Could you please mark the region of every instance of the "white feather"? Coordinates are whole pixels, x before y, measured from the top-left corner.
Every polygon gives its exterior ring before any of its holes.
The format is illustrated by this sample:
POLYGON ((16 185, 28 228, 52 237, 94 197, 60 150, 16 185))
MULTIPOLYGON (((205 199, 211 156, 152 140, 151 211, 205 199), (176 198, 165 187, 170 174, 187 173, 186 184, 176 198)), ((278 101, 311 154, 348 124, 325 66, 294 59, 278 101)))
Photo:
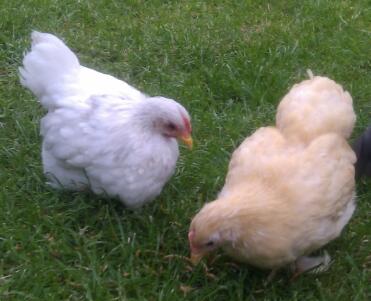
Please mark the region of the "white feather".
POLYGON ((41 121, 41 134, 43 138, 42 155, 44 170, 52 186, 78 190, 90 187, 95 193, 104 193, 110 196, 118 196, 126 205, 134 207, 139 206, 157 196, 174 171, 179 152, 176 140, 153 132, 150 128, 152 115, 181 114, 189 118, 185 109, 175 101, 159 97, 149 97, 124 82, 113 77, 81 66, 76 56, 61 40, 50 34, 32 32, 32 50, 27 53, 23 61, 23 66, 20 70, 22 84, 33 92, 48 111, 41 121))

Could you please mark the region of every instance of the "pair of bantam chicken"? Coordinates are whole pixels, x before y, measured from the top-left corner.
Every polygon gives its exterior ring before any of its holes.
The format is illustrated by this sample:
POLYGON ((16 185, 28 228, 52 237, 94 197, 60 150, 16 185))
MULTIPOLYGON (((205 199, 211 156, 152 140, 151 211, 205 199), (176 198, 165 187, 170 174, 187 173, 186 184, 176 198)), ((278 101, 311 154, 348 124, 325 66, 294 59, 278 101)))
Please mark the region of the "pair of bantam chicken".
MULTIPOLYGON (((352 105, 352 97, 339 85, 326 77, 313 76, 294 86, 279 104, 275 126, 260 128, 243 142, 233 153, 224 187, 215 201, 206 204, 192 220, 188 235, 193 262, 197 262, 206 254, 220 247, 233 258, 261 268, 275 270, 288 265, 294 266, 294 276, 328 262, 328 256, 311 257, 307 256, 338 236, 351 217, 355 208, 355 154, 347 141, 351 134, 356 119, 352 105)), ((155 198, 174 172, 179 153, 177 139, 183 140, 191 149, 192 145, 190 116, 184 107, 176 101, 162 97, 149 97, 126 83, 111 76, 81 66, 75 54, 59 39, 51 34, 32 32, 32 50, 25 55, 20 71, 22 84, 34 93, 48 112, 41 120, 41 134, 43 138, 42 155, 44 170, 51 186, 75 190, 91 189, 95 193, 118 197, 128 207, 138 207, 155 198)))

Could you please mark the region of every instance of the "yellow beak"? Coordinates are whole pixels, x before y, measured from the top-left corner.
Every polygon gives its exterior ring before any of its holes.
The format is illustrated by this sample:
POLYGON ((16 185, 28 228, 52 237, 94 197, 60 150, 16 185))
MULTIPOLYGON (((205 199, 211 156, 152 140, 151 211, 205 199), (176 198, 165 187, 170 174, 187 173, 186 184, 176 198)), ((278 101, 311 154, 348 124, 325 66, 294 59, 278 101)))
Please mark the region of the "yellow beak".
POLYGON ((201 253, 191 253, 191 257, 190 260, 193 265, 197 265, 200 262, 204 255, 201 253))
POLYGON ((193 140, 190 134, 187 134, 180 137, 180 138, 187 146, 191 151, 193 147, 193 140))

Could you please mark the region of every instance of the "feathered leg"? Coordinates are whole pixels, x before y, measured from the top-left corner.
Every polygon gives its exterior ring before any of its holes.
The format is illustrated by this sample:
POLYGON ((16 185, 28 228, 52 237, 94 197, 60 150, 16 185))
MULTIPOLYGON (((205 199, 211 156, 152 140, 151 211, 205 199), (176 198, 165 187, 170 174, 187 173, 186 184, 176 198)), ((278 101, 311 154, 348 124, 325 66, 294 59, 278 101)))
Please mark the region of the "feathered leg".
POLYGON ((323 256, 312 257, 304 256, 298 258, 292 265, 293 275, 291 278, 292 282, 294 280, 300 275, 305 272, 311 271, 314 273, 320 273, 325 271, 330 267, 331 263, 331 258, 327 252, 325 252, 323 256))

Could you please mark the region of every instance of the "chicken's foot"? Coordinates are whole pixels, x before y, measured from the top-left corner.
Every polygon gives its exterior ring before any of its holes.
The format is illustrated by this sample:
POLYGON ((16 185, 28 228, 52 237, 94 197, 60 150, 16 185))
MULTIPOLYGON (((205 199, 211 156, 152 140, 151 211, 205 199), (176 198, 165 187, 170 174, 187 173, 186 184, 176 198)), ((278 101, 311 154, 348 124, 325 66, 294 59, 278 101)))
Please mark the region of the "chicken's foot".
POLYGON ((304 256, 300 257, 292 264, 293 276, 291 277, 291 281, 295 280, 298 276, 305 272, 311 271, 313 273, 318 273, 323 272, 327 270, 331 264, 331 258, 327 252, 324 252, 324 255, 320 256, 312 257, 304 256))

